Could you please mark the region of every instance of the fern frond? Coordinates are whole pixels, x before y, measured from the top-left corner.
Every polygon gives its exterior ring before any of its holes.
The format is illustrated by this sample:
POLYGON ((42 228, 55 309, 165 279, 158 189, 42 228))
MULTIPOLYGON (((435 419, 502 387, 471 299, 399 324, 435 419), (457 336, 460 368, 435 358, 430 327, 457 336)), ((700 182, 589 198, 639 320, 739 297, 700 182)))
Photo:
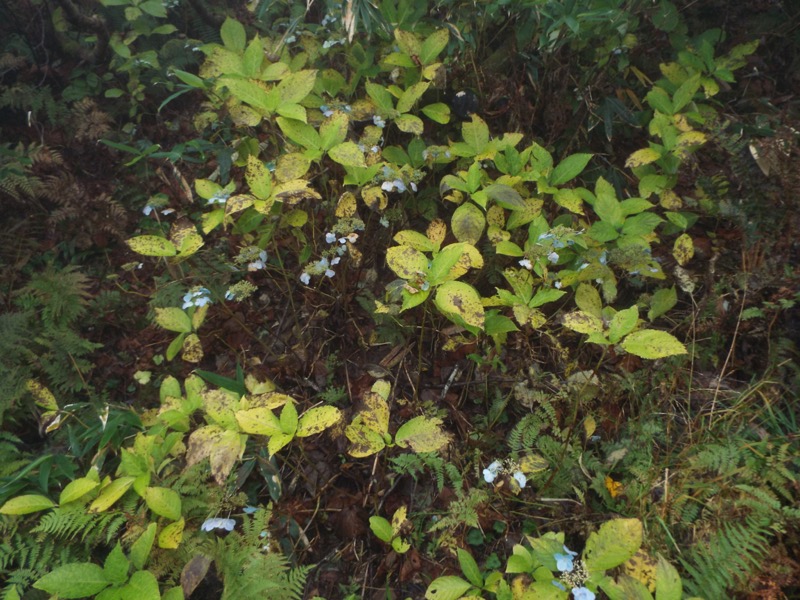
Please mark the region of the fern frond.
POLYGON ((690 580, 686 582, 686 589, 690 594, 710 598, 721 598, 732 597, 732 592, 760 568, 762 559, 768 554, 769 546, 765 531, 748 520, 745 524, 735 523, 726 524, 716 531, 707 542, 695 546, 681 562, 690 576, 690 580))

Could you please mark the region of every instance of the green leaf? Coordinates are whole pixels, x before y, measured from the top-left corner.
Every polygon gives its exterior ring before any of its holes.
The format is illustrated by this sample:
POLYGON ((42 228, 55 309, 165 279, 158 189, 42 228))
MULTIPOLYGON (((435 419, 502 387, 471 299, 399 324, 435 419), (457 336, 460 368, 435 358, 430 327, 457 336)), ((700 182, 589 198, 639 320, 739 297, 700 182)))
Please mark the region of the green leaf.
POLYGON ((298 421, 296 433, 296 437, 305 437, 319 433, 331 427, 340 421, 342 417, 342 413, 338 408, 331 406, 321 406, 310 409, 303 414, 298 421))
POLYGON ((56 506, 49 498, 39 495, 22 495, 7 501, 0 509, 0 514, 17 515, 23 515, 48 509, 56 506))
POLYGON ((177 248, 172 242, 162 237, 151 235, 143 235, 129 239, 126 243, 133 251, 146 256, 168 257, 177 255, 177 248))
POLYGON ((158 582, 154 574, 149 571, 137 571, 131 577, 129 581, 124 587, 120 589, 120 596, 121 600, 161 600, 158 582))
POLYGON ((485 316, 479 293, 468 284, 457 281, 448 281, 439 286, 434 301, 437 307, 446 316, 456 315, 468 325, 481 329, 484 327, 485 316))
POLYGON ((485 150, 489 140, 489 129, 485 122, 479 117, 473 114, 471 122, 465 122, 462 126, 462 135, 465 143, 471 148, 475 155, 480 154, 485 150))
POLYGON ((366 168, 366 163, 364 154, 357 144, 351 141, 347 141, 332 147, 328 152, 328 156, 336 162, 346 167, 359 167, 366 168))
POLYGON ((422 416, 417 416, 402 425, 397 431, 395 437, 395 441, 398 446, 405 448, 410 448, 415 452, 433 452, 439 450, 449 442, 449 437, 441 428, 441 420, 437 418, 429 418, 422 416))
POLYGON ((427 117, 433 121, 440 124, 446 124, 450 122, 450 117, 451 113, 450 108, 447 104, 441 103, 432 103, 434 104, 429 104, 421 108, 421 112, 427 117))
POLYGON ((653 108, 667 115, 673 115, 675 112, 672 102, 666 91, 659 87, 654 87, 645 97, 646 102, 653 108))
POLYGON ((181 333, 170 343, 165 353, 166 359, 170 361, 175 358, 182 348, 184 341, 188 334, 184 333, 181 333))
POLYGON ((220 34, 224 45, 229 49, 240 53, 244 51, 246 42, 246 35, 244 27, 241 23, 234 19, 227 17, 221 27, 220 34))
POLYGON ((652 330, 646 329, 632 333, 625 338, 621 345, 624 350, 637 356, 647 359, 654 359, 683 354, 687 354, 687 349, 677 338, 666 332, 658 330, 652 330))
POLYGON ((673 96, 673 107, 675 112, 679 112, 692 101, 699 88, 701 83, 700 79, 701 75, 697 73, 683 82, 679 88, 675 92, 673 96))
POLYGON ((470 202, 467 202, 457 207, 452 216, 451 225, 453 233, 456 238, 459 242, 465 242, 475 245, 481 239, 485 225, 485 218, 483 212, 477 206, 470 202))
POLYGON ((105 577, 103 570, 100 566, 92 563, 68 563, 55 569, 34 583, 33 587, 66 600, 83 598, 95 595, 108 586, 109 582, 105 577))
POLYGON ((138 4, 138 8, 145 13, 156 18, 167 18, 167 11, 161 0, 147 0, 138 4))
POLYGON ((585 283, 580 283, 576 291, 575 300, 576 304, 581 311, 592 315, 599 319, 602 317, 602 303, 599 292, 592 285, 585 283))
POLYGON ((291 442, 294 438, 294 434, 280 433, 269 438, 267 447, 270 457, 275 455, 279 451, 291 442))
POLYGON ((349 123, 349 118, 347 114, 342 112, 335 112, 322 123, 319 130, 320 145, 322 150, 326 151, 346 140, 349 123))
POLYGON ((616 193, 613 187, 606 180, 600 177, 596 185, 596 199, 593 208, 595 212, 601 220, 616 228, 621 227, 624 222, 624 216, 619 202, 616 197, 616 193))
POLYGON ((575 190, 566 188, 564 189, 559 189, 554 195, 554 199, 556 203, 573 213, 581 215, 585 214, 583 210, 583 200, 579 194, 575 190))
POLYGON ((638 322, 638 307, 635 305, 629 308, 619 311, 614 315, 609 324, 608 334, 608 338, 611 343, 616 343, 635 328, 638 322))
POLYGON ((92 502, 88 509, 89 512, 102 512, 106 510, 122 497, 133 484, 136 477, 120 477, 112 482, 102 489, 99 496, 92 502))
POLYGON ((118 585, 126 582, 128 578, 128 573, 130 566, 130 562, 125 556, 120 545, 119 541, 106 558, 103 568, 103 572, 104 576, 108 582, 118 585))
POLYGON ((144 498, 149 509, 154 513, 174 521, 180 519, 181 515, 181 498, 177 491, 168 488, 158 487, 150 487, 145 490, 144 498))
POLYGON ((663 288, 656 291, 653 295, 650 301, 650 308, 648 312, 648 319, 652 321, 672 309, 677 303, 677 295, 675 286, 668 288, 663 288))
POLYGON ((394 536, 392 526, 388 520, 379 516, 372 516, 369 520, 370 527, 373 533, 381 540, 389 544, 394 536))
POLYGON ((316 79, 317 70, 301 70, 286 77, 278 84, 277 88, 280 98, 280 104, 296 104, 301 102, 313 90, 316 79))
POLYGON ((652 212, 643 212, 626 219, 621 230, 622 235, 637 236, 644 236, 652 233, 655 229, 663 220, 659 216, 652 212))
POLYGON ((619 566, 633 556, 642 545, 642 523, 637 519, 614 519, 603 523, 597 532, 593 532, 587 540, 583 553, 584 562, 590 573, 601 573, 609 569, 619 566))
POLYGON ((462 572, 470 583, 478 588, 482 588, 484 584, 483 576, 478 565, 470 553, 461 548, 457 548, 457 555, 460 567, 462 572))
POLYGON ((659 555, 656 567, 656 591, 655 600, 679 600, 683 597, 682 582, 678 572, 663 556, 659 555))
POLYGON ((135 569, 142 570, 147 562, 155 539, 157 528, 157 523, 150 523, 147 528, 131 546, 129 553, 130 559, 135 569))
POLYGON ((59 504, 63 505, 76 500, 82 497, 95 488, 100 484, 98 482, 88 478, 79 478, 69 483, 62 491, 59 498, 59 504))
POLYGON ((258 198, 264 200, 270 196, 272 188, 272 182, 271 175, 264 163, 252 154, 247 156, 247 164, 245 174, 245 179, 252 193, 258 198))
POLYGON ((453 576, 446 576, 435 579, 429 586, 425 596, 426 600, 458 600, 472 587, 470 583, 459 577, 453 576))
POLYGON ((394 33, 397 44, 399 46, 400 50, 409 56, 419 56, 422 51, 422 45, 418 38, 413 33, 399 29, 395 29, 394 33))
POLYGON ((418 58, 423 65, 427 65, 432 64, 446 47, 449 40, 449 30, 445 28, 436 31, 426 38, 422 45, 418 58))
POLYGON ((286 103, 278 105, 276 109, 276 113, 287 118, 303 122, 307 122, 307 114, 305 108, 299 104, 293 103, 286 103))
POLYGON ((345 435, 351 443, 347 453, 352 456, 358 458, 369 456, 380 451, 387 445, 382 434, 376 431, 364 423, 363 419, 359 414, 345 430, 345 435))
POLYGON ((420 82, 410 86, 405 90, 398 100, 396 107, 397 112, 406 113, 410 111, 416 103, 427 90, 430 84, 427 82, 420 82))
POLYGON ((273 97, 268 92, 264 83, 232 77, 223 76, 219 78, 217 84, 226 87, 231 95, 240 102, 247 104, 264 113, 273 113, 277 106, 273 97))
POLYGON ((192 325, 191 320, 187 313, 180 308, 174 307, 168 308, 155 308, 155 319, 157 324, 170 331, 181 333, 188 333, 192 331, 192 325))
POLYGON ((501 206, 508 209, 513 210, 523 209, 527 208, 527 199, 523 199, 519 193, 513 188, 504 184, 491 184, 483 188, 488 197, 496 202, 501 206))
POLYGON ((385 116, 391 114, 394 109, 394 104, 392 96, 386 88, 378 84, 367 82, 365 86, 367 93, 373 101, 381 113, 385 116))
POLYGON ((261 407, 245 410, 236 411, 236 419, 240 429, 242 432, 250 434, 270 436, 281 433, 280 421, 273 411, 267 408, 261 407))
POLYGON ((549 183, 553 186, 560 186, 570 181, 579 175, 584 169, 593 155, 588 153, 578 153, 570 156, 566 158, 557 165, 553 171, 549 179, 549 183))
POLYGON ((307 149, 318 149, 322 147, 322 143, 320 135, 314 127, 306 123, 296 120, 289 119, 279 116, 276 120, 282 132, 292 141, 307 149))
POLYGON ((293 401, 289 401, 284 406, 281 412, 280 418, 280 422, 282 433, 290 436, 294 436, 297 430, 298 424, 298 414, 293 401))

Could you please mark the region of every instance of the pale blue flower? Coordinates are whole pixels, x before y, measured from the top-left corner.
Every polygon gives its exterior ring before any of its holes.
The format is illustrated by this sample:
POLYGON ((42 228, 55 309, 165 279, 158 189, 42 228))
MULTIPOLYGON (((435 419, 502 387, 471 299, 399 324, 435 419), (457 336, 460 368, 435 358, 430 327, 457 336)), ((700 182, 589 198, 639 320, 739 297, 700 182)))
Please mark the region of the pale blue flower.
POLYGON ((553 585, 562 591, 566 591, 566 586, 565 588, 564 584, 559 581, 554 579, 555 580, 551 580, 551 584, 553 585))
POLYGON ((373 118, 373 122, 375 126, 380 128, 384 128, 386 124, 384 119, 382 118, 378 115, 374 115, 373 118))
POLYGON ((329 278, 333 278, 336 272, 330 269, 327 269, 324 274, 324 276, 329 278))
POLYGON ((572 592, 574 600, 595 600, 595 594, 588 589, 584 587, 578 587, 572 588, 572 592))
POLYGON ((559 259, 559 256, 557 252, 554 251, 549 254, 548 255, 548 260, 552 263, 557 263, 559 259))
POLYGON ((145 216, 148 216, 153 212, 154 208, 154 207, 148 205, 144 207, 142 211, 145 216))
POLYGON ((532 268, 532 264, 530 260, 528 259, 521 259, 518 264, 526 269, 531 270, 532 268))
POLYGON ((235 299, 235 294, 229 289, 230 290, 226 291, 225 296, 224 296, 226 300, 231 301, 235 299))
POLYGON ((565 554, 555 553, 554 558, 556 559, 557 569, 563 572, 571 572, 574 567, 573 560, 577 553, 570 550, 565 546, 563 546, 565 554))
POLYGON ((562 287, 562 282, 559 280, 554 282, 554 287, 557 289, 561 289, 562 287))
POLYGON ((483 470, 483 477, 487 483, 492 483, 496 478, 502 468, 502 465, 500 461, 493 461, 487 468, 483 470))
POLYGON ((259 508, 251 506, 247 506, 243 508, 243 512, 246 514, 251 515, 249 514, 254 514, 258 509, 259 508))
POLYGON ((216 192, 212 197, 208 199, 208 204, 225 204, 230 196, 230 193, 223 190, 219 190, 221 191, 216 192))
POLYGON ((211 303, 210 292, 207 288, 201 287, 186 293, 183 298, 183 303, 182 307, 184 310, 193 307, 201 307, 211 303))
POLYGON ((302 283, 306 285, 309 285, 310 281, 310 277, 309 273, 305 272, 303 272, 300 276, 299 278, 302 283))
POLYGON ((328 244, 330 244, 336 241, 336 239, 337 239, 335 234, 331 232, 329 232, 325 234, 325 239, 328 244))
POLYGON ((236 524, 235 519, 212 518, 208 518, 201 526, 201 530, 209 532, 215 529, 223 529, 228 531, 232 531, 236 524))
POLYGON ((264 269, 266 267, 267 255, 266 251, 262 250, 258 255, 258 259, 248 264, 248 271, 255 271, 264 269))
POLYGON ((518 471, 513 473, 513 477, 517 482, 518 483, 520 488, 524 488, 526 486, 527 480, 525 474, 520 471, 518 471))

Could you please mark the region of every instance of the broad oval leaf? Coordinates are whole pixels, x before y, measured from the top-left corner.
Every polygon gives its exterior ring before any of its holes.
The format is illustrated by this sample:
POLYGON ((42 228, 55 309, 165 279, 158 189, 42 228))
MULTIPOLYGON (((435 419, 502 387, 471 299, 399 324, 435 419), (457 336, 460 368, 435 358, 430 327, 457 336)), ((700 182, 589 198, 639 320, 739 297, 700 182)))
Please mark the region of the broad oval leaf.
POLYGON ((253 195, 262 200, 266 199, 271 195, 272 185, 271 174, 264 163, 252 154, 247 156, 247 164, 245 174, 245 179, 253 195))
POLYGON ((158 544, 159 548, 168 549, 177 549, 182 540, 185 524, 185 520, 182 518, 164 527, 158 537, 158 544))
POLYGON ((159 589, 158 582, 154 574, 146 570, 141 570, 134 573, 130 578, 127 584, 120 589, 120 600, 161 600, 161 595, 159 589))
POLYGON ((139 570, 143 569, 149 557, 156 535, 157 527, 157 523, 150 523, 147 528, 131 546, 129 553, 130 559, 136 569, 139 570))
POLYGON ((328 152, 329 157, 336 162, 346 167, 359 167, 366 168, 366 163, 364 154, 355 142, 348 141, 337 145, 331 148, 328 152))
POLYGON ((395 441, 398 446, 405 448, 410 448, 415 452, 432 452, 442 449, 449 441, 449 437, 441 428, 441 420, 437 418, 429 418, 422 416, 418 416, 413 418, 401 426, 396 433, 395 437, 395 441))
POLYGON ((29 514, 54 507, 55 505, 49 498, 39 495, 22 495, 7 501, 0 509, 0 514, 17 515, 29 514))
POLYGON ((176 491, 168 488, 158 487, 150 487, 145 489, 144 498, 149 509, 154 513, 174 521, 181 517, 181 497, 176 491))
POLYGON ((413 134, 414 135, 421 135, 424 131, 424 125, 421 119, 415 115, 407 114, 403 114, 394 119, 394 122, 400 131, 413 134))
POLYGON ((595 333, 603 331, 603 323, 601 319, 590 313, 580 310, 564 315, 562 321, 564 326, 579 333, 588 334, 595 333))
POLYGON ((338 408, 331 406, 323 406, 309 409, 301 416, 297 425, 296 437, 305 437, 319 433, 331 427, 340 421, 342 417, 342 413, 338 408))
POLYGON ((694 247, 692 238, 687 234, 683 233, 674 241, 673 255, 678 263, 682 266, 686 265, 694 255, 694 247))
POLYGON ((167 330, 179 333, 188 333, 192 331, 192 323, 190 318, 186 312, 180 308, 175 307, 155 308, 155 320, 157 324, 167 330))
POLYGON ((122 477, 113 481, 102 490, 100 494, 92 503, 87 510, 90 512, 102 512, 106 510, 122 497, 133 484, 136 479, 133 477, 122 477))
POLYGON ((387 250, 386 256, 387 264, 400 278, 408 280, 414 279, 421 276, 424 277, 428 270, 428 258, 421 252, 409 246, 402 245, 391 247, 387 250))
POLYGON ((64 599, 77 599, 96 595, 111 584, 106 578, 102 568, 98 565, 91 563, 69 563, 58 567, 34 583, 33 587, 64 599))
POLYGON ((272 436, 281 433, 280 420, 269 408, 261 407, 247 410, 241 410, 236 413, 236 419, 241 431, 245 433, 259 435, 272 436))
POLYGON ((146 256, 166 257, 175 256, 177 253, 177 248, 172 242, 162 237, 151 235, 143 235, 129 239, 126 243, 133 251, 146 256))
POLYGON ((477 206, 470 202, 458 206, 452 215, 451 225, 453 233, 459 242, 467 242, 474 245, 479 241, 483 233, 485 226, 485 220, 484 213, 477 206))
POLYGON ((427 588, 425 596, 426 600, 458 600, 472 587, 470 583, 459 577, 455 576, 445 576, 435 579, 427 588))
POLYGON ((593 155, 586 153, 580 153, 569 156, 560 162, 554 169, 549 179, 549 183, 553 186, 560 186, 570 181, 579 175, 584 169, 593 155))
POLYGON ((88 478, 79 478, 69 483, 62 491, 59 498, 59 504, 62 505, 76 500, 82 497, 92 490, 99 486, 99 482, 93 480, 88 478))
POLYGON ((645 329, 632 333, 625 338, 621 345, 624 350, 639 357, 647 359, 656 359, 676 355, 687 354, 687 350, 684 344, 667 332, 656 330, 645 329))
POLYGON ((642 523, 637 519, 614 519, 604 523, 597 532, 593 532, 588 538, 583 554, 584 561, 590 573, 599 573, 618 566, 625 562, 635 554, 642 544, 642 523))
POLYGON ((458 281, 448 281, 439 286, 434 301, 440 311, 447 316, 455 315, 469 325, 483 330, 485 319, 484 309, 478 292, 468 284, 458 281))

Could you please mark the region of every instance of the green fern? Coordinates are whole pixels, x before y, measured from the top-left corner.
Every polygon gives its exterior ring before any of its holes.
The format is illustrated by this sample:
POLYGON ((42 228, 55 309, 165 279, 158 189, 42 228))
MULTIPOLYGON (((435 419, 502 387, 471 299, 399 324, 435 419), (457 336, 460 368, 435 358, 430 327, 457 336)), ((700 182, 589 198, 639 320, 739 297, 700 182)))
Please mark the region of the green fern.
POLYGON ((769 551, 769 542, 765 530, 748 521, 744 524, 728 523, 714 533, 706 543, 696 545, 681 561, 690 578, 685 587, 688 594, 709 598, 728 598, 744 582, 753 574, 760 570, 762 561, 769 551))
POLYGON ((72 507, 58 507, 43 515, 31 532, 37 534, 40 542, 51 538, 61 541, 79 540, 89 546, 111 543, 119 534, 126 524, 126 518, 122 513, 114 511, 99 513, 89 513, 83 505, 72 507))

